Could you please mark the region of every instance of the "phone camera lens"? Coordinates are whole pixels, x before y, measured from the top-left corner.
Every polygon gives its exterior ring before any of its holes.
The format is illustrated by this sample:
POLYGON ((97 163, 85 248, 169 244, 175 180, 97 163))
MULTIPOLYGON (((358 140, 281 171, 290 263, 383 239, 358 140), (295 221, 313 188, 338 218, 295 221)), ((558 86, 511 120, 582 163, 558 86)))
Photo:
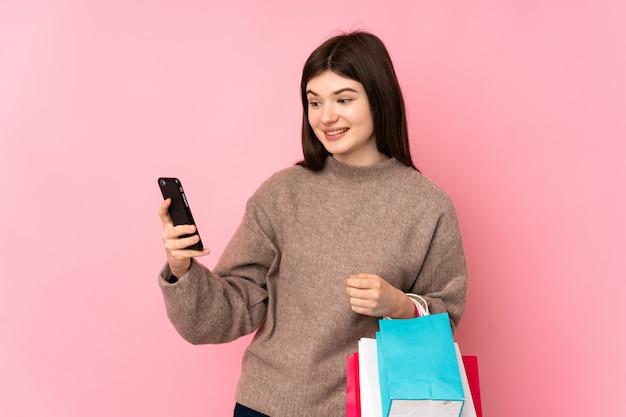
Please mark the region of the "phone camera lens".
POLYGON ((160 185, 163 186, 165 186, 166 182, 165 180, 161 179, 160 181, 160 185))

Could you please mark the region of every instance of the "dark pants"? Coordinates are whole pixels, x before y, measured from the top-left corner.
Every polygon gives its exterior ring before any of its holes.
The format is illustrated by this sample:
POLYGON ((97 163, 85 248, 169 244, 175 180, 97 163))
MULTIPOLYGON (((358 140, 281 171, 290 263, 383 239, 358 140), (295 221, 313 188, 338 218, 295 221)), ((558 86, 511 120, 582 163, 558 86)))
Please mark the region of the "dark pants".
POLYGON ((246 407, 238 403, 237 402, 234 411, 234 417, 270 417, 266 415, 246 407))

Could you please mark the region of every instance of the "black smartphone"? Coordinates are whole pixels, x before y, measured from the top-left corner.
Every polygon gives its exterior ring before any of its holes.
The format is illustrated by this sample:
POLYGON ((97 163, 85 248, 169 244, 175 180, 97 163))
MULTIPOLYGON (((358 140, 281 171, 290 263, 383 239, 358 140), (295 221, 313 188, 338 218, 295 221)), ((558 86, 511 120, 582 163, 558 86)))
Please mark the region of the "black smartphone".
MULTIPOLYGON (((172 202, 169 208, 169 213, 173 223, 175 226, 180 225, 195 224, 190 208, 181 183, 178 178, 168 178, 162 177, 157 180, 164 199, 170 198, 172 202)), ((204 249, 201 239, 199 242, 186 248, 186 249, 199 250, 204 249)), ((193 234, 182 235, 181 238, 192 236, 198 233, 196 226, 196 232, 193 234)))

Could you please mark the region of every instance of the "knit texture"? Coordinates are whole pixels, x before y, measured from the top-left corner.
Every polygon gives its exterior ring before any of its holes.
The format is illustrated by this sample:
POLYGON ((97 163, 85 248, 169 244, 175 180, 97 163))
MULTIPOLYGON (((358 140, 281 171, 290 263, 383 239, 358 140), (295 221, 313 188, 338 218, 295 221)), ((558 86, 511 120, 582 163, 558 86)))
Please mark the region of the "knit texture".
POLYGON ((461 237, 454 206, 442 190, 418 172, 392 158, 375 166, 355 167, 328 158, 324 170, 316 173, 299 166, 291 167, 275 174, 260 187, 248 202, 243 220, 212 272, 195 260, 188 273, 172 285, 165 280, 170 274, 168 267, 164 267, 159 278, 169 318, 179 333, 191 343, 225 343, 256 330, 256 334, 244 355, 236 401, 272 417, 345 416, 346 356, 357 349, 358 338, 375 336, 379 318, 352 313, 346 291, 345 278, 360 273, 377 274, 402 291, 423 295, 432 313, 449 312, 453 331, 464 312, 467 280, 467 272, 461 237))

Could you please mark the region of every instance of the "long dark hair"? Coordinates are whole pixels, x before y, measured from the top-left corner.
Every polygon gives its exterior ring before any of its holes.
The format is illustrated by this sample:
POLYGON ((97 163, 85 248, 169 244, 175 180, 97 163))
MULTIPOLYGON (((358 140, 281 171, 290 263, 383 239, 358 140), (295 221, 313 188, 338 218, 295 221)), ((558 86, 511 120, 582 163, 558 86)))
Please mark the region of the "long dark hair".
POLYGON ((328 69, 341 76, 360 82, 363 86, 368 98, 372 115, 377 147, 378 151, 416 169, 411 158, 404 101, 393 65, 387 50, 382 41, 374 35, 366 32, 358 31, 337 35, 327 40, 314 50, 304 65, 301 82, 301 95, 303 107, 302 134, 302 144, 304 160, 298 164, 314 171, 320 171, 324 166, 325 161, 329 154, 315 134, 308 121, 308 101, 306 95, 307 84, 314 77, 328 69))

